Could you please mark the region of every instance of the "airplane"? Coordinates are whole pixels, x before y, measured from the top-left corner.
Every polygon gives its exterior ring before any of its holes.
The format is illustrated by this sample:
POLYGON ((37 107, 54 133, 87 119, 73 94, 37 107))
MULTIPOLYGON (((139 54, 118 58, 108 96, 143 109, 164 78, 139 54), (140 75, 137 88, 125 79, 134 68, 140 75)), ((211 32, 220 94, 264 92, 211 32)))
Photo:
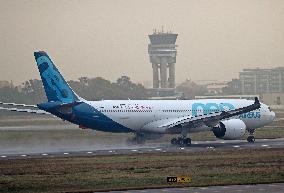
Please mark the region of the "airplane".
POLYGON ((126 142, 133 144, 142 144, 149 139, 156 139, 166 134, 180 135, 171 139, 171 144, 178 146, 190 146, 191 142, 190 133, 206 131, 212 131, 215 136, 220 139, 228 140, 241 139, 247 130, 249 134, 247 138, 248 142, 255 142, 254 133, 255 129, 259 128, 271 123, 275 119, 275 114, 267 105, 260 102, 257 97, 253 100, 239 99, 211 99, 189 100, 113 100, 87 101, 76 94, 68 84, 58 70, 46 52, 42 51, 37 51, 34 55, 48 101, 35 105, 30 105, 11 103, 5 103, 1 102, 0 104, 16 106, 16 108, 4 107, 0 107, 0 110, 5 110, 41 114, 51 114, 63 120, 65 120, 77 125, 83 129, 90 129, 107 132, 120 133, 134 133, 134 137, 126 142), (25 107, 20 110, 19 106, 25 107))

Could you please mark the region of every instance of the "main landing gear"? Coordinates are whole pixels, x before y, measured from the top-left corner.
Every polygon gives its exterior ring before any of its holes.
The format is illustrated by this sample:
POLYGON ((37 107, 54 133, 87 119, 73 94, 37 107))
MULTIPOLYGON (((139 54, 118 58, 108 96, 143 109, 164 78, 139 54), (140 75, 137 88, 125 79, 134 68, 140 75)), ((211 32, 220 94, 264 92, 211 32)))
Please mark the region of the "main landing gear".
POLYGON ((177 138, 173 138, 171 141, 171 144, 177 146, 183 147, 190 146, 191 144, 191 139, 189 138, 187 138, 188 132, 189 134, 189 129, 185 127, 182 127, 181 130, 181 136, 177 138))
POLYGON ((186 146, 190 146, 191 144, 191 139, 189 138, 177 137, 179 138, 174 138, 171 140, 171 144, 173 145, 182 146, 180 147, 186 146))
POLYGON ((247 141, 250 143, 254 143, 255 141, 254 133, 254 129, 247 130, 249 131, 249 136, 247 137, 247 141))

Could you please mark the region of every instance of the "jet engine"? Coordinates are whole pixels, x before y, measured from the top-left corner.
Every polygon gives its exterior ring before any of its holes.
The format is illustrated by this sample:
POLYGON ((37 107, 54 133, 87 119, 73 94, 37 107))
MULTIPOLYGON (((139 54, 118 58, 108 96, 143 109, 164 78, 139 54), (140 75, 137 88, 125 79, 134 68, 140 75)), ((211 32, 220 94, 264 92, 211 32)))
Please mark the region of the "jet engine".
POLYGON ((231 119, 229 120, 221 121, 217 126, 213 127, 212 131, 217 138, 228 140, 237 139, 241 138, 245 133, 246 129, 246 125, 245 124, 242 120, 238 119, 231 119))

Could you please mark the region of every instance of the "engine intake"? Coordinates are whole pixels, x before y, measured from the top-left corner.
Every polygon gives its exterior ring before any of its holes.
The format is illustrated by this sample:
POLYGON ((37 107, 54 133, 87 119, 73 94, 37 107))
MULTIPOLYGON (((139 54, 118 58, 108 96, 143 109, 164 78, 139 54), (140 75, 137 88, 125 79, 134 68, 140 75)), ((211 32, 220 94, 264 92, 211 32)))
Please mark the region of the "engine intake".
POLYGON ((238 119, 231 119, 229 120, 221 121, 217 126, 213 127, 212 131, 217 138, 228 140, 237 139, 241 138, 245 133, 246 129, 246 125, 245 124, 242 120, 238 119))

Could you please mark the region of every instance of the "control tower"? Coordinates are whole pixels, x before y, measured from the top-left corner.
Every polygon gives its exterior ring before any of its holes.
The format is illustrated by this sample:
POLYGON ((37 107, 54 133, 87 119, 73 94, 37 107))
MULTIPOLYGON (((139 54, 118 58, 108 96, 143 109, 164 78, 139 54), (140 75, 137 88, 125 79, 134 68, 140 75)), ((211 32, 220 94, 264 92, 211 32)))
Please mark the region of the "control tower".
POLYGON ((165 88, 175 88, 175 67, 177 51, 176 49, 177 45, 175 44, 178 34, 174 34, 170 32, 163 32, 163 30, 160 32, 156 32, 156 29, 153 34, 149 35, 150 43, 148 46, 148 51, 153 70, 153 87, 154 89, 165 88))

